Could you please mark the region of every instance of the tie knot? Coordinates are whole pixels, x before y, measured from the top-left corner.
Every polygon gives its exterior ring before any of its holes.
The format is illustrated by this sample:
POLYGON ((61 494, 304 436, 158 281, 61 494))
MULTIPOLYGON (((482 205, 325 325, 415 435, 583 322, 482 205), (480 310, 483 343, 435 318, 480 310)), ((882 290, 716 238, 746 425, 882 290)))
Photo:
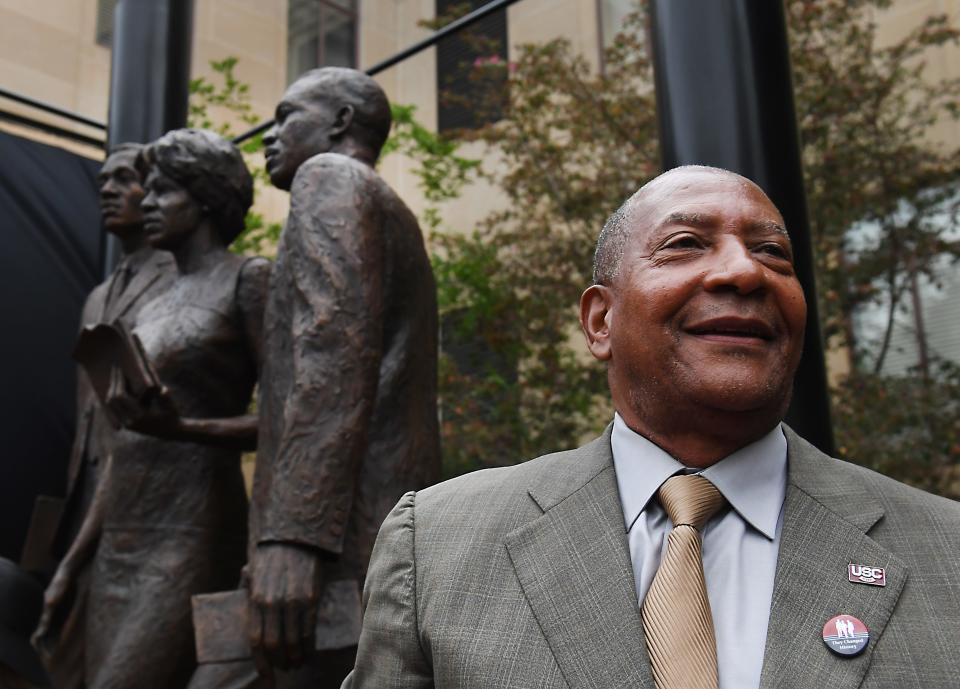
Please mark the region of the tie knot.
POLYGON ((691 526, 700 531, 708 520, 724 505, 725 499, 716 487, 707 479, 700 475, 692 474, 674 476, 665 481, 658 491, 659 500, 675 527, 683 524, 691 526))

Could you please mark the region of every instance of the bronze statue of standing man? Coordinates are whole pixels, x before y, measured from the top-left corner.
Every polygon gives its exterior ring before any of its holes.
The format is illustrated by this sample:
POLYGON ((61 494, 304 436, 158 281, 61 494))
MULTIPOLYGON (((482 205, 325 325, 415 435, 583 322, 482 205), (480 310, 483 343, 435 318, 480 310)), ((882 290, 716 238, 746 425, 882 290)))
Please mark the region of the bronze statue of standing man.
MULTIPOLYGON (((143 146, 133 143, 116 146, 107 157, 97 177, 104 230, 120 239, 121 259, 109 278, 88 295, 80 319, 80 327, 119 320, 132 325, 142 306, 168 288, 176 273, 172 255, 149 246, 145 238, 141 205, 145 192, 135 162, 143 146)), ((64 558, 79 530, 95 492, 104 462, 117 432, 108 421, 86 375, 78 370, 77 389, 77 424, 68 469, 67 498, 53 550, 58 559, 64 558)), ((43 630, 41 647, 54 687, 61 689, 83 686, 84 614, 88 574, 85 566, 67 561, 60 578, 48 593, 48 605, 57 608, 56 625, 43 630)))
MULTIPOLYGON (((259 387, 259 444, 251 507, 251 543, 249 568, 251 645, 261 679, 247 662, 248 687, 273 676, 278 687, 337 687, 352 666, 361 624, 360 594, 371 550, 381 522, 404 491, 427 486, 439 478, 440 456, 436 402, 437 318, 435 284, 419 226, 411 211, 372 169, 391 127, 390 105, 378 84, 359 70, 326 68, 309 72, 291 85, 276 109, 276 127, 265 137, 267 170, 275 187, 291 190, 291 210, 280 241, 265 314, 264 364, 259 387)), ((236 686, 242 663, 233 663, 233 680, 194 677, 193 687, 236 686)))

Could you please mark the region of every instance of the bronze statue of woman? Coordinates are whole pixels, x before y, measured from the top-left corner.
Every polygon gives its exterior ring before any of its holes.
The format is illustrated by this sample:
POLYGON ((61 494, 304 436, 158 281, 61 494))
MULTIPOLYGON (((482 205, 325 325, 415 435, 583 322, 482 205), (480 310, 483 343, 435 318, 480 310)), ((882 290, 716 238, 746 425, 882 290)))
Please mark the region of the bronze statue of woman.
POLYGON ((84 551, 94 556, 87 604, 86 685, 89 689, 137 687, 163 689, 186 685, 195 667, 190 597, 194 594, 231 588, 236 584, 245 559, 247 503, 240 466, 240 451, 255 448, 257 419, 246 413, 258 373, 263 309, 270 269, 268 260, 234 255, 226 249, 243 228, 245 214, 252 202, 252 180, 237 147, 210 132, 177 129, 147 146, 137 162, 145 174, 144 225, 149 243, 174 255, 178 274, 171 287, 141 309, 132 328, 164 389, 149 400, 136 398, 114 384, 106 404, 125 427, 118 436, 106 474, 67 563, 82 561, 84 551))

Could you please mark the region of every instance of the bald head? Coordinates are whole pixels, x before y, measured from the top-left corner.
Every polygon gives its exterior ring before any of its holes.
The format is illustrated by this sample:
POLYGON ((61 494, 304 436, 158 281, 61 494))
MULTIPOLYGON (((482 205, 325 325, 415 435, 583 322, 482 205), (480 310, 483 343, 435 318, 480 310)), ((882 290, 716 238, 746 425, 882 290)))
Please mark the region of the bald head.
POLYGON ((365 73, 352 69, 329 67, 306 72, 289 87, 276 109, 275 126, 264 135, 266 165, 272 183, 280 189, 289 189, 300 166, 314 155, 331 152, 352 157, 373 167, 389 133, 391 122, 389 102, 380 86, 365 73))
POLYGON ((334 109, 348 105, 353 111, 353 118, 349 134, 364 141, 373 151, 376 158, 389 134, 391 123, 391 113, 388 99, 379 84, 372 78, 363 72, 353 69, 338 67, 326 67, 308 71, 294 82, 288 89, 284 98, 302 99, 323 104, 334 109))
MULTIPOLYGON (((695 165, 688 165, 671 169, 651 180, 625 201, 607 220, 599 236, 594 257, 593 280, 595 284, 610 284, 618 274, 625 247, 632 232, 638 229, 649 229, 662 219, 655 217, 656 211, 665 209, 672 195, 694 188, 706 178, 728 178, 735 186, 745 186, 757 190, 766 197, 762 190, 752 181, 734 172, 714 167, 695 165)), ((779 229, 785 232, 781 218, 779 229)))

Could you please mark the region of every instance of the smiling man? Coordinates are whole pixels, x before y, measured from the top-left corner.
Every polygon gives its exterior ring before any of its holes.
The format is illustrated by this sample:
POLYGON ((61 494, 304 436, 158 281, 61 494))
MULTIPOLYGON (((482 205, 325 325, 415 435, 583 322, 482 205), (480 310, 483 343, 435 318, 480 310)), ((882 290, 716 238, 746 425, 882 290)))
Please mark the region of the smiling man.
POLYGON ((506 468, 480 471, 404 497, 383 524, 366 578, 364 623, 355 669, 343 687, 568 687, 686 689, 951 686, 960 671, 952 641, 960 629, 960 510, 957 505, 823 455, 782 424, 801 352, 806 310, 782 216, 757 186, 736 174, 712 168, 686 167, 668 171, 639 190, 607 222, 597 244, 594 281, 581 298, 581 323, 591 353, 605 364, 616 417, 603 435, 586 446, 506 468), (838 638, 835 617, 850 635, 838 638))

